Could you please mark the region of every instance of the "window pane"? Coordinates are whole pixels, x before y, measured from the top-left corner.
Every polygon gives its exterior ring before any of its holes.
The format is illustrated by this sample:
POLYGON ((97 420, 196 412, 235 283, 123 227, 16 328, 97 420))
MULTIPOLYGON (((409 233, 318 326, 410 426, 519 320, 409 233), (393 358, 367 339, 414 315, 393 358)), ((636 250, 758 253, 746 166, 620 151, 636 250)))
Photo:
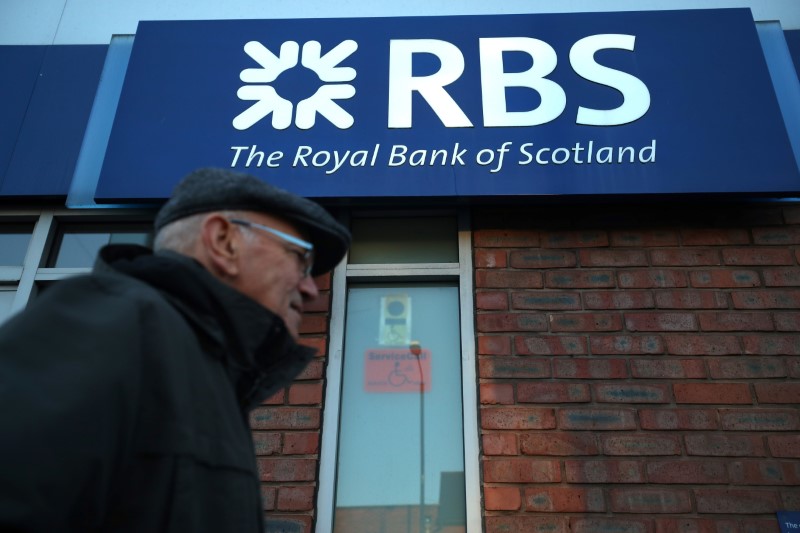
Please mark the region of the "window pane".
POLYGON ((439 284, 358 286, 349 289, 345 333, 345 344, 334 528, 335 533, 438 531, 440 527, 451 533, 465 532, 465 502, 458 288, 454 286, 439 284), (418 341, 420 348, 414 349, 411 341, 418 341))
POLYGON ((94 231, 90 229, 66 226, 61 234, 54 258, 49 266, 59 268, 79 268, 92 267, 99 250, 107 244, 131 244, 150 245, 152 240, 149 228, 142 227, 121 229, 110 232, 94 231))
POLYGON ((32 225, 5 224, 0 227, 0 266, 23 266, 24 260, 33 229, 32 225))
POLYGON ((16 291, 12 289, 0 287, 0 324, 10 315, 11 308, 16 291))
POLYGON ((433 263, 437 262, 454 263, 458 261, 457 224, 455 217, 420 217, 418 218, 373 218, 353 219, 351 226, 353 241, 349 256, 349 264, 409 263, 433 263))

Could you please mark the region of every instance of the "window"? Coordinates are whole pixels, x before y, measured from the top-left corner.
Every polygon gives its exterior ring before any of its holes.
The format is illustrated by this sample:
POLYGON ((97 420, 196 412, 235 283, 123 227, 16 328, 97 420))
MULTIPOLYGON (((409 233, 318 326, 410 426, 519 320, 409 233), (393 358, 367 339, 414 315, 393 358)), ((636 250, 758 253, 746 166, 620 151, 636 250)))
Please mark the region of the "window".
POLYGON ((0 225, 0 266, 22 266, 25 258, 33 229, 33 224, 13 224, 9 223, 0 225))
POLYGON ((456 216, 427 216, 355 219, 351 225, 354 239, 347 264, 339 266, 334 277, 331 344, 323 433, 317 531, 357 533, 364 531, 447 531, 451 533, 480 531, 475 363, 471 314, 472 304, 470 241, 468 231, 459 232, 456 216))
POLYGON ((137 244, 147 246, 152 244, 151 228, 149 224, 115 225, 104 225, 101 230, 95 225, 66 223, 60 229, 48 266, 56 268, 88 268, 92 267, 98 252, 102 247, 108 244, 137 244))

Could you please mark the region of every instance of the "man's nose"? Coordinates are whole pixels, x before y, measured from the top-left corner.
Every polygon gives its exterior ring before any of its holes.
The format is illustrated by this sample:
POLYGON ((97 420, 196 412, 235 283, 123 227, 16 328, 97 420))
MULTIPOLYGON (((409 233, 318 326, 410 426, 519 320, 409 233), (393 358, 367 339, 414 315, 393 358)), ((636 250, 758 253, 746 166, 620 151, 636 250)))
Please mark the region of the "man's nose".
POLYGON ((313 300, 318 297, 319 291, 316 282, 312 276, 305 276, 300 282, 298 288, 302 296, 305 301, 313 300))

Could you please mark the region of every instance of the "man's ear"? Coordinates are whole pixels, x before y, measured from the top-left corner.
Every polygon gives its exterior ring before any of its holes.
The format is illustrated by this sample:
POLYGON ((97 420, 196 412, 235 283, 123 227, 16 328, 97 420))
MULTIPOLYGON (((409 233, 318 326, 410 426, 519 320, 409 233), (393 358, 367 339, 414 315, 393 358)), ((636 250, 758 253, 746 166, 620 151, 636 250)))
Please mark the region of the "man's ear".
POLYGON ((240 269, 239 263, 241 251, 241 234, 227 218, 218 213, 211 213, 202 222, 200 238, 204 252, 206 266, 210 269, 212 273, 223 279, 238 276, 240 269))

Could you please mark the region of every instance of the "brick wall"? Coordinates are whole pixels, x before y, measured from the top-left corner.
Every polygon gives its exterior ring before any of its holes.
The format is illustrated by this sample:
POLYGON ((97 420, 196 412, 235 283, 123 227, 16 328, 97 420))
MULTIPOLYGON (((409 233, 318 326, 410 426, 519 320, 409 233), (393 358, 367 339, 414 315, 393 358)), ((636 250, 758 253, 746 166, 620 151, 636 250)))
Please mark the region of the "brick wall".
POLYGON ((328 333, 331 276, 328 274, 316 279, 321 297, 306 307, 301 327, 302 343, 317 349, 317 356, 291 386, 273 396, 252 412, 251 423, 267 520, 271 531, 286 533, 311 533, 314 520, 319 462, 320 435, 323 405, 323 382, 328 333))
POLYGON ((676 533, 681 532, 716 533, 779 532, 775 512, 800 508, 800 207, 771 204, 719 205, 679 205, 478 208, 473 214, 482 469, 486 532, 676 533))

